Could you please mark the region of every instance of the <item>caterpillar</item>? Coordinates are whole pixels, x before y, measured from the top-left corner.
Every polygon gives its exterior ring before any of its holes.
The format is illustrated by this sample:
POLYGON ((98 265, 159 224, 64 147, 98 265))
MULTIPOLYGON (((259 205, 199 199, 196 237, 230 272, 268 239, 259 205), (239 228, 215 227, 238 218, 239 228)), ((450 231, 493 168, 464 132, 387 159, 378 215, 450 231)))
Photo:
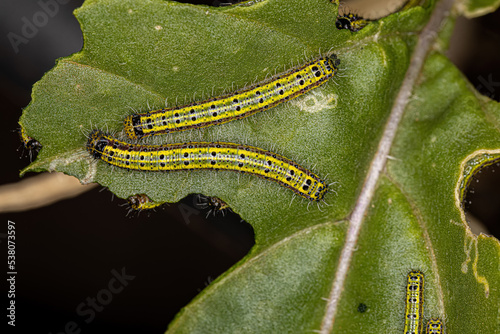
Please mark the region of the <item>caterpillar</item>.
POLYGON ((426 334, 444 334, 443 325, 442 320, 438 318, 432 318, 427 322, 426 329, 426 334))
POLYGON ((145 171, 176 171, 199 170, 227 170, 250 174, 274 181, 285 187, 289 188, 297 194, 312 201, 319 201, 323 199, 328 187, 325 181, 321 179, 315 174, 289 159, 275 153, 255 147, 233 143, 219 142, 197 142, 177 143, 162 145, 145 145, 131 144, 118 140, 99 130, 95 130, 89 135, 87 150, 95 159, 99 159, 111 165, 130 170, 145 171))
POLYGON ((19 136, 25 148, 31 150, 39 150, 41 147, 40 143, 34 139, 27 135, 26 131, 25 131, 24 127, 21 126, 19 129, 19 136))
POLYGON ((138 211, 147 210, 155 208, 165 203, 161 202, 156 202, 150 199, 147 195, 143 194, 137 194, 127 198, 128 203, 131 209, 138 211))
POLYGON ((224 123, 244 118, 259 112, 269 109, 306 93, 314 88, 324 84, 337 73, 340 62, 335 54, 310 61, 303 65, 291 69, 269 79, 229 94, 177 107, 156 110, 127 116, 124 121, 124 130, 129 139, 137 139, 147 136, 169 133, 197 128, 201 128, 224 123))
MULTIPOLYGON (((37 153, 41 148, 42 147, 40 143, 34 139, 27 135, 27 134, 23 126, 21 126, 18 131, 19 135, 24 147, 24 149, 27 149, 31 161, 33 154, 33 153, 37 153)), ((21 155, 24 155, 24 151, 23 154, 21 155)))
MULTIPOLYGON (((381 7, 375 2, 358 2, 355 6, 358 10, 362 9, 364 13, 370 17, 370 19, 364 18, 357 14, 350 13, 344 8, 344 13, 338 15, 335 26, 338 30, 347 29, 352 32, 356 32, 362 29, 371 22, 375 21, 394 13, 407 10, 413 7, 418 6, 421 0, 401 0, 399 6, 395 3, 392 9, 384 5, 381 7)), ((330 1, 335 4, 334 0, 330 1)))
POLYGON ((420 334, 422 330, 422 325, 424 294, 423 296, 424 288, 424 278, 423 273, 417 270, 413 270, 408 274, 407 279, 406 299, 405 320, 405 325, 404 334, 420 334))
POLYGON ((224 215, 226 211, 232 212, 232 211, 228 204, 219 198, 218 197, 214 197, 206 196, 199 194, 197 198, 198 202, 198 206, 203 209, 209 208, 208 212, 207 213, 207 217, 212 213, 215 217, 215 215, 220 213, 224 215))
POLYGON ((342 15, 338 16, 335 24, 337 29, 341 30, 343 29, 347 29, 351 31, 352 32, 356 32, 360 30, 370 23, 370 20, 363 19, 363 18, 357 15, 350 13, 342 15))

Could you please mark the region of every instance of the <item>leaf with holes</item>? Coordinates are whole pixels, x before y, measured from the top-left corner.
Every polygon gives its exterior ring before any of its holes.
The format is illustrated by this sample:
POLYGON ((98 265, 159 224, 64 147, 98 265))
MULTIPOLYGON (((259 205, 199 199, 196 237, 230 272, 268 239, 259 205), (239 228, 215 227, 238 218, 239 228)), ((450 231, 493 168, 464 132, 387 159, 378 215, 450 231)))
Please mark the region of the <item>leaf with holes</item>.
MULTIPOLYGON (((338 6, 328 0, 267 0, 246 2, 241 6, 214 8, 157 0, 89 0, 75 12, 84 32, 85 45, 82 51, 62 60, 33 87, 33 100, 19 120, 29 134, 43 145, 39 158, 24 171, 56 170, 105 186, 121 198, 144 193, 157 202, 176 202, 192 192, 219 197, 255 229, 256 245, 247 257, 221 276, 180 312, 167 331, 174 333, 282 333, 286 332, 359 333, 362 328, 377 333, 402 332, 404 328, 406 274, 412 269, 425 273, 424 316, 442 318, 449 333, 498 333, 498 302, 500 298, 500 244, 494 237, 473 235, 466 223, 461 205, 464 189, 476 164, 487 163, 500 156, 500 105, 478 94, 443 54, 453 28, 452 1, 444 0, 437 6, 430 0, 372 22, 358 32, 335 29, 338 6), (254 176, 222 171, 132 172, 93 160, 86 150, 87 136, 95 127, 122 137, 123 119, 134 112, 178 104, 224 94, 325 54, 335 53, 341 61, 339 74, 327 84, 280 106, 244 119, 212 127, 155 137, 140 143, 170 143, 196 140, 242 143, 273 151, 309 168, 334 183, 325 197, 328 206, 317 206, 295 197, 290 190, 254 176)), ((491 11, 499 2, 477 0, 457 9, 466 13, 491 11)))

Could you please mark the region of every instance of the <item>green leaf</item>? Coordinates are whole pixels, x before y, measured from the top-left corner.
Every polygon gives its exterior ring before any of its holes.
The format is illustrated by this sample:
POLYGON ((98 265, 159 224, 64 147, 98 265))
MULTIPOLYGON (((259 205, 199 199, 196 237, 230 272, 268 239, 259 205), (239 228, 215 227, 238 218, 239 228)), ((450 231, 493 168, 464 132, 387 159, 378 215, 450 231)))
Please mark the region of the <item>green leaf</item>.
POLYGON ((403 332, 406 274, 414 268, 426 274, 424 316, 444 318, 448 333, 499 333, 498 311, 500 296, 500 244, 495 238, 471 234, 461 208, 465 186, 476 167, 500 157, 500 106, 477 93, 443 54, 453 29, 454 17, 447 17, 433 2, 396 13, 372 23, 357 33, 335 30, 337 6, 326 0, 268 0, 248 2, 248 6, 213 8, 156 0, 88 0, 76 13, 84 34, 85 44, 83 51, 62 60, 33 87, 33 100, 20 119, 28 134, 44 145, 36 161, 24 171, 55 170, 104 185, 121 198, 144 193, 157 202, 175 202, 192 192, 220 197, 255 228, 256 245, 246 257, 209 286, 182 311, 168 328, 171 333, 303 333, 321 329, 323 333, 403 332), (148 139, 154 143, 168 143, 195 140, 240 142, 275 151, 306 166, 335 183, 325 199, 329 205, 318 208, 276 184, 244 174, 205 171, 166 173, 129 172, 92 160, 85 148, 88 133, 95 127, 120 134, 123 118, 134 111, 175 104, 223 93, 294 66, 331 49, 341 59, 341 70, 332 82, 294 101, 246 119, 206 129, 148 139), (399 100, 405 112, 400 123, 396 111, 399 100), (425 28, 433 12, 438 24, 425 28))
POLYGON ((481 16, 495 11, 500 5, 500 0, 467 0, 469 1, 464 1, 457 6, 460 11, 467 17, 471 18, 481 16))

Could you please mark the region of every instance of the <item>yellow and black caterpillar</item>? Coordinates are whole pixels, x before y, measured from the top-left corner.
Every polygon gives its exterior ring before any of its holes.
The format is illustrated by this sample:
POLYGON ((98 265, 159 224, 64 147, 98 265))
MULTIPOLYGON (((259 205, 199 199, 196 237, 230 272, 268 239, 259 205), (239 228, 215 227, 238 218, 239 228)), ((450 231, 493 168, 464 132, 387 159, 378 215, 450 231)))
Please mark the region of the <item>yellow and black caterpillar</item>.
POLYGON ((144 113, 132 114, 124 119, 124 129, 127 136, 132 139, 137 139, 148 136, 211 126, 237 120, 271 108, 304 94, 316 87, 325 83, 336 74, 340 62, 335 55, 331 55, 310 61, 303 65, 291 69, 269 79, 229 94, 182 106, 151 111, 144 113))
POLYGON ((424 277, 423 273, 417 270, 412 270, 407 276, 406 302, 405 317, 405 325, 404 334, 418 334, 422 332, 423 311, 424 295, 423 296, 424 288, 424 277))
POLYGON ((443 323, 441 319, 437 318, 431 318, 428 322, 426 326, 426 334, 444 334, 444 332, 443 323))
POLYGON ((345 29, 347 29, 353 32, 356 32, 360 30, 370 23, 370 20, 363 19, 363 18, 358 15, 353 14, 351 13, 347 13, 349 14, 339 15, 336 21, 336 28, 340 30, 345 29))
POLYGON ((111 165, 130 170, 147 171, 176 171, 199 170, 227 170, 250 174, 274 181, 285 187, 289 188, 297 194, 312 201, 319 201, 323 199, 328 187, 325 181, 320 179, 317 175, 289 159, 275 153, 255 147, 225 142, 191 142, 160 145, 145 145, 131 144, 118 140, 99 130, 94 130, 89 137, 87 145, 87 150, 94 158, 102 160, 111 165))

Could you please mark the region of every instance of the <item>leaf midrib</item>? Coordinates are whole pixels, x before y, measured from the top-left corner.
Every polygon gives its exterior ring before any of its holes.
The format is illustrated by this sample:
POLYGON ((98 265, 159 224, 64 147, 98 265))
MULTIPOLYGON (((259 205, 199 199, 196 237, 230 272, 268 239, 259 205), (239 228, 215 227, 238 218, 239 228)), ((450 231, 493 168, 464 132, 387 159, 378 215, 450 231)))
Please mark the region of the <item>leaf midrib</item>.
POLYGON ((356 248, 362 224, 377 187, 378 182, 385 166, 401 120, 418 77, 420 73, 427 55, 432 48, 444 21, 451 15, 454 0, 441 0, 436 6, 427 25, 421 32, 404 79, 395 101, 382 136, 379 142, 378 148, 372 161, 364 183, 350 219, 350 223, 335 275, 320 330, 320 334, 328 334, 332 331, 345 280, 356 248))

